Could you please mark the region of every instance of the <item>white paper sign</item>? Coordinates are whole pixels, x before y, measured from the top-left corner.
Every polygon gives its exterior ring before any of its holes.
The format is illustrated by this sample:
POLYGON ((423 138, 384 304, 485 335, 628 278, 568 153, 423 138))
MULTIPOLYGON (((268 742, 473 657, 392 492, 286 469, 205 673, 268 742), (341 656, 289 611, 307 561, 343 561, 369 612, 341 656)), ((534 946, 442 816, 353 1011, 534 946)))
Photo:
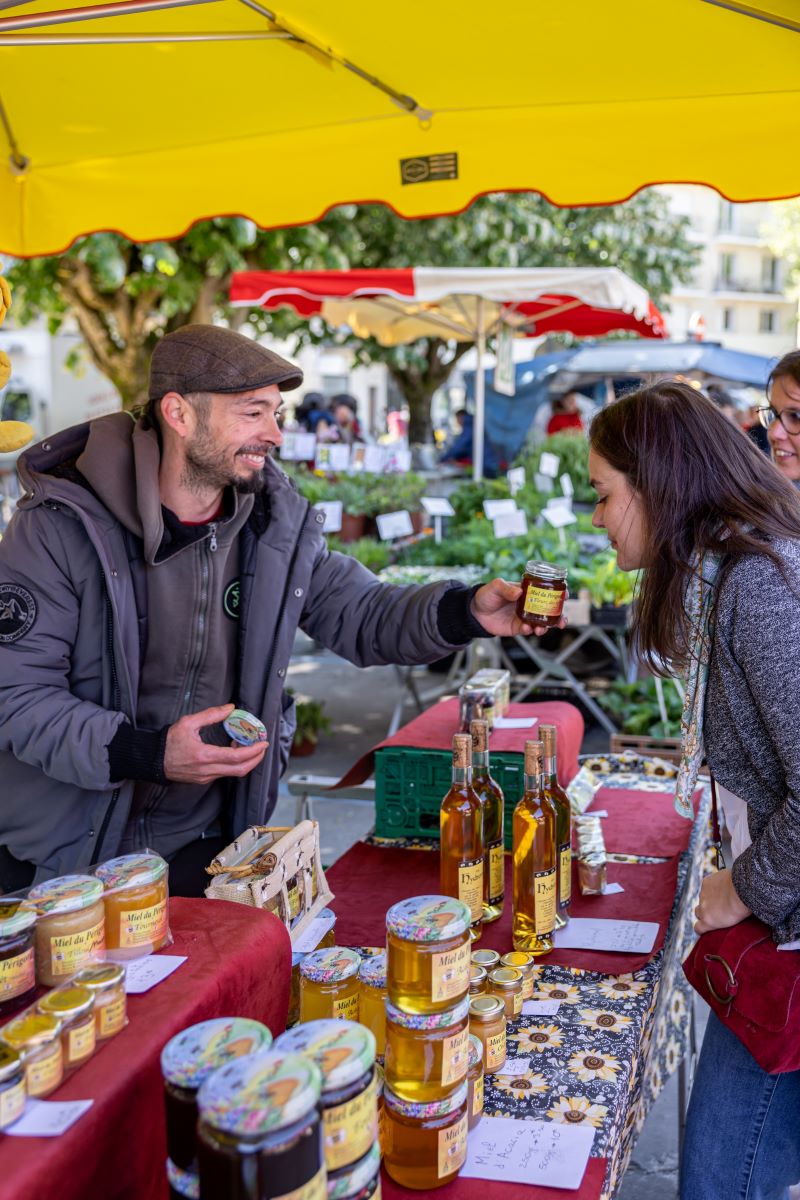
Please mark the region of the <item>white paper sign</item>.
POLYGON ((381 445, 368 445, 365 447, 364 460, 364 470, 369 473, 374 473, 379 474, 383 472, 386 455, 385 448, 381 445))
POLYGON ((143 958, 126 963, 125 991, 129 994, 140 994, 146 992, 169 976, 181 965, 186 961, 186 956, 166 955, 150 955, 143 958))
POLYGON ((449 500, 443 497, 421 497, 421 503, 426 513, 431 516, 449 517, 454 515, 455 510, 449 500))
POLYGON ((574 486, 570 476, 566 473, 561 475, 560 480, 561 487, 564 495, 570 497, 574 496, 574 486))
POLYGON ((463 1177, 576 1190, 580 1187, 593 1146, 594 1131, 591 1127, 499 1117, 485 1118, 468 1137, 466 1162, 461 1171, 463 1177))
POLYGON ((28 1097, 22 1116, 3 1132, 11 1136, 34 1137, 52 1137, 61 1135, 73 1125, 94 1103, 92 1099, 64 1102, 51 1102, 28 1097))
POLYGON ((572 917, 567 928, 556 930, 554 937, 555 946, 560 949, 583 949, 629 953, 649 953, 652 949, 658 934, 659 926, 657 922, 650 922, 581 918, 572 917))
POLYGON ((496 348, 496 362, 492 384, 494 391, 502 395, 511 397, 515 395, 515 371, 513 357, 512 329, 509 325, 503 324, 498 332, 496 348))
POLYGON ((571 512, 573 508, 571 496, 561 495, 563 496, 554 496, 546 502, 543 512, 548 512, 558 510, 563 510, 571 512))
POLYGON ((516 467, 510 469, 507 473, 507 481, 513 498, 518 491, 525 486, 526 480, 525 467, 516 467))
POLYGON ((529 718, 517 718, 495 717, 494 724, 494 729, 523 729, 530 728, 536 724, 538 719, 533 717, 529 718))
POLYGON ((280 450, 280 458, 289 461, 310 461, 315 459, 316 447, 316 438, 313 433, 303 432, 288 432, 283 435, 283 440, 280 450))
POLYGON ((350 473, 356 473, 364 471, 366 458, 366 446, 362 444, 353 445, 350 458, 349 469, 350 473))
POLYGON ((507 1058, 502 1067, 490 1073, 497 1075, 501 1075, 511 1077, 517 1077, 526 1074, 530 1068, 530 1058, 519 1058, 515 1059, 507 1058))
POLYGON ((591 809, 587 814, 593 817, 603 818, 607 818, 608 814, 607 810, 595 810, 591 809))
POLYGON ((342 527, 342 523, 343 505, 341 501, 329 501, 327 502, 318 502, 314 507, 323 513, 325 517, 325 521, 323 525, 323 532, 330 533, 334 533, 340 531, 342 527))
POLYGON ((405 510, 382 514, 376 517, 377 526, 380 538, 385 541, 410 535, 413 533, 413 529, 410 514, 405 510))
POLYGON ((506 499, 492 499, 483 501, 483 507, 486 518, 493 521, 497 516, 506 515, 518 511, 516 501, 512 498, 506 499))
POLYGON ((405 448, 395 449, 388 447, 385 448, 386 456, 384 469, 389 472, 402 473, 408 473, 411 469, 411 451, 405 448))
POLYGON ((333 927, 336 917, 331 911, 325 915, 321 915, 313 919, 302 933, 293 942, 292 949, 294 953, 309 953, 315 950, 326 933, 333 927))
POLYGON ((534 477, 535 486, 538 491, 545 494, 553 491, 553 482, 551 478, 545 475, 538 473, 536 473, 534 477))
POLYGON ((545 476, 555 479, 558 474, 559 466, 559 457, 549 452, 542 452, 539 463, 539 473, 545 476))
POLYGON ((493 521, 494 533, 496 538, 525 535, 528 531, 526 512, 520 510, 510 512, 496 516, 493 521))
POLYGON ((330 470, 337 472, 347 472, 349 468, 351 453, 351 447, 346 444, 337 444, 335 443, 330 445, 330 470))
POLYGON ((576 522, 578 517, 571 511, 565 507, 560 507, 556 508, 550 508, 543 510, 542 517, 554 528, 559 529, 576 522))
POLYGON ((558 1013, 560 1002, 556 1000, 528 1000, 523 1002, 522 1015, 545 1016, 554 1016, 558 1013))
POLYGON ((624 892, 623 886, 618 882, 611 883, 607 883, 603 890, 603 895, 619 894, 624 892))

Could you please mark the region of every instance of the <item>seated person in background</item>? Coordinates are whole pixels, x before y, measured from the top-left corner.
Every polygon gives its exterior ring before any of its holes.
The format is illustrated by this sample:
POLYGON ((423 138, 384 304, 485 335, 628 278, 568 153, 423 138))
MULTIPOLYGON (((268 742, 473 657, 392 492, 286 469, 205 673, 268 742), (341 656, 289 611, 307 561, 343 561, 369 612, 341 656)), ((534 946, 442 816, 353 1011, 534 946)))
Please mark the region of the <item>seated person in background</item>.
POLYGON ((330 404, 330 411, 338 429, 338 441, 350 445, 363 439, 357 413, 357 403, 354 397, 346 393, 341 393, 333 397, 330 404))
POLYGON ((547 436, 551 436, 558 433, 567 432, 584 433, 584 427, 581 415, 578 408, 578 394, 574 392, 569 392, 562 396, 554 398, 552 402, 552 414, 546 428, 547 436))
MULTIPOLYGON (((440 462, 456 462, 463 465, 471 465, 473 456, 473 442, 474 420, 473 414, 462 408, 453 413, 457 429, 456 433, 444 449, 440 457, 440 462)), ((488 439, 484 436, 484 471, 487 476, 492 477, 496 476, 498 468, 497 457, 488 439)))

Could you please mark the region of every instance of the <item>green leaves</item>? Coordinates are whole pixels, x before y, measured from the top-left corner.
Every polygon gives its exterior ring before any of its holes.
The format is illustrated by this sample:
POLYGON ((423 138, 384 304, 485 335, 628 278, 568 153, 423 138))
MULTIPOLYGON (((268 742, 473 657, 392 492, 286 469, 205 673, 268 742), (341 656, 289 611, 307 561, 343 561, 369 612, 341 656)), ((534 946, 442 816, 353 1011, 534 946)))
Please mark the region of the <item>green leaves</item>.
POLYGON ((622 732, 634 735, 645 735, 653 737, 680 737, 680 726, 683 704, 675 686, 670 680, 663 680, 661 686, 667 721, 662 720, 658 699, 656 679, 650 677, 633 683, 615 682, 597 698, 600 705, 620 725, 622 732))

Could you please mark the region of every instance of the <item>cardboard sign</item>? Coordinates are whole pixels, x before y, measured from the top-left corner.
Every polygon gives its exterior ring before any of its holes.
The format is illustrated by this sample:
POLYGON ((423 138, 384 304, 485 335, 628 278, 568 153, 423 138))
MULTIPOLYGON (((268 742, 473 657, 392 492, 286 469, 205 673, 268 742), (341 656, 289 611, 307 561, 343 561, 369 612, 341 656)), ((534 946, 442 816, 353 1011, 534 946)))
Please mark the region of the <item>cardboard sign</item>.
POLYGON ((376 521, 379 535, 382 540, 387 541, 411 535, 413 530, 410 514, 405 510, 378 515, 376 521))
POLYGON ((564 507, 557 507, 559 508, 545 509, 542 514, 544 518, 553 528, 560 529, 577 521, 577 517, 571 510, 564 507))
POLYGON ((646 954, 651 952, 659 931, 659 922, 648 922, 584 918, 571 918, 568 926, 555 932, 554 943, 557 948, 572 949, 584 949, 625 953, 646 954))
POLYGON ((549 452, 542 452, 539 464, 539 473, 555 479, 558 474, 559 464, 559 457, 549 452))
POLYGON ((526 535, 528 531, 527 518, 524 511, 516 509, 510 512, 501 514, 493 519, 494 533, 496 538, 526 535))
POLYGON ((487 519, 492 520, 499 516, 517 512, 517 502, 512 498, 507 499, 495 499, 485 500, 483 503, 484 512, 487 519))
POLYGON ((534 477, 535 485, 538 491, 546 494, 553 492, 553 480, 548 476, 536 473, 534 477))
POLYGON ((467 1158, 460 1177, 546 1187, 578 1190, 584 1175, 594 1142, 594 1129, 583 1125, 570 1125, 554 1121, 535 1121, 503 1117, 490 1117, 483 1120, 468 1137, 467 1158))
POLYGON ((325 521, 323 525, 323 532, 328 533, 332 533, 339 532, 342 527, 342 522, 343 506, 341 501, 330 501, 326 502, 318 502, 314 507, 325 514, 325 521))
POLYGON ((443 497, 421 497, 421 503, 423 508, 426 513, 431 516, 448 517, 454 515, 455 511, 449 500, 443 497))

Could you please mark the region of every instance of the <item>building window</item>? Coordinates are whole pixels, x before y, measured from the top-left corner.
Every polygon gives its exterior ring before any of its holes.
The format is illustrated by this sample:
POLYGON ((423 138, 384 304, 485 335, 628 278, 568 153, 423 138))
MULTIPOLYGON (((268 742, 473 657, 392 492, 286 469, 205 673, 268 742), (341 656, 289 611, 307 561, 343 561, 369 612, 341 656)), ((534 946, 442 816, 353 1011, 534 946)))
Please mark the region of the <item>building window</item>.
POLYGON ((771 333, 775 332, 776 326, 776 314, 775 310, 761 310, 759 314, 759 333, 771 333))
POLYGON ((731 253, 723 253, 720 258, 720 279, 723 286, 733 285, 735 272, 736 256, 731 253))
POLYGON ((735 309, 727 307, 722 310, 722 330, 731 332, 735 330, 735 309))
POLYGON ((768 292, 775 292, 779 290, 778 283, 778 259, 773 256, 769 255, 762 260, 762 285, 764 290, 768 292))
POLYGON ((732 232, 734 221, 734 205, 729 201, 725 200, 721 200, 720 204, 719 225, 720 232, 732 232))

